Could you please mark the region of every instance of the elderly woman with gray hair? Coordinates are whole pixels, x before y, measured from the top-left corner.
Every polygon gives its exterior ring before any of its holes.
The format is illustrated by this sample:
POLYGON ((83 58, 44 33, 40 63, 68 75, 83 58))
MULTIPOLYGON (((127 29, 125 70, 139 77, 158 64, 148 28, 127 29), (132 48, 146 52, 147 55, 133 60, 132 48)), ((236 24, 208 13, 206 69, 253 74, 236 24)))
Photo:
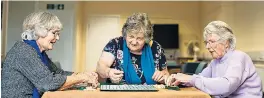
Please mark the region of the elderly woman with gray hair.
POLYGON ((134 13, 133 15, 129 16, 122 28, 122 34, 123 36, 115 38, 109 41, 109 42, 104 48, 98 63, 97 67, 97 71, 100 77, 104 79, 108 78, 107 82, 115 83, 120 84, 149 84, 164 83, 164 77, 168 74, 164 52, 160 44, 153 40, 152 41, 153 35, 153 30, 152 25, 146 13, 134 13))
POLYGON ((175 85, 182 84, 188 86, 193 86, 217 98, 222 98, 226 97, 231 98, 262 98, 262 87, 261 80, 259 76, 256 72, 255 66, 252 62, 251 58, 245 53, 241 51, 235 50, 236 39, 229 25, 228 26, 225 22, 219 21, 210 22, 205 28, 203 34, 204 38, 206 47, 211 54, 213 59, 209 65, 198 75, 191 75, 193 76, 182 74, 183 73, 175 74, 171 75, 166 81, 166 85, 175 85))
POLYGON ((2 69, 1 87, 2 93, 1 92, 3 98, 39 98, 43 93, 47 91, 64 90, 71 87, 76 84, 83 83, 89 83, 97 86, 97 74, 93 72, 74 73, 72 72, 64 71, 61 69, 56 67, 54 63, 47 57, 46 51, 53 49, 53 45, 59 40, 60 30, 62 29, 62 25, 58 17, 51 13, 47 12, 34 12, 25 18, 23 25, 24 32, 22 33, 22 37, 23 41, 16 42, 14 46, 8 52, 3 64, 2 69))

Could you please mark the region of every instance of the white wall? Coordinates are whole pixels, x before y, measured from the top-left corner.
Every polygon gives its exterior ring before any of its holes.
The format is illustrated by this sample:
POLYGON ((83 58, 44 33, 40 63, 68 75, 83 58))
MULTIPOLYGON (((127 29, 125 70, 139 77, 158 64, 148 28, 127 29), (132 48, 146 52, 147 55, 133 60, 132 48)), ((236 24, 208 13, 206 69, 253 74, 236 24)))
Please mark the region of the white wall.
POLYGON ((237 48, 241 50, 249 52, 252 51, 264 51, 264 44, 263 46, 264 40, 263 41, 264 33, 264 28, 263 30, 264 24, 264 6, 264 2, 257 1, 253 2, 254 1, 250 2, 235 2, 234 7, 235 16, 234 20, 235 24, 235 32, 237 39, 237 48))
POLYGON ((8 30, 7 33, 7 51, 11 48, 16 41, 21 40, 22 25, 24 18, 35 10, 46 10, 46 4, 64 4, 64 10, 52 10, 50 11, 58 16, 62 23, 64 28, 61 32, 60 39, 55 45, 53 50, 48 52, 47 52, 50 58, 54 61, 58 61, 60 62, 63 69, 68 71, 72 71, 73 70, 74 58, 74 53, 75 49, 74 47, 75 42, 74 38, 75 34, 74 35, 75 12, 75 2, 59 2, 47 1, 43 2, 35 1, 26 1, 28 2, 22 1, 10 1, 9 10, 8 30))
POLYGON ((22 27, 23 21, 25 17, 29 14, 34 11, 34 6, 35 2, 17 2, 11 1, 13 2, 9 2, 9 7, 8 18, 8 22, 7 37, 6 52, 8 52, 12 46, 13 46, 16 41, 23 40, 21 39, 22 27))

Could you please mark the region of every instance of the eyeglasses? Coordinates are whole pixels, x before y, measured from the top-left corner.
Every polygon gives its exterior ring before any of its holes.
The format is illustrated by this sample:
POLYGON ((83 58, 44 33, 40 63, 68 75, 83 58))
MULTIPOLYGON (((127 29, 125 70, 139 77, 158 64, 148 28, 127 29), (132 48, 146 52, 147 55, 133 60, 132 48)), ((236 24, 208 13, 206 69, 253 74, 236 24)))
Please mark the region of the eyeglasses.
POLYGON ((50 29, 52 30, 48 30, 51 31, 55 38, 56 37, 58 36, 59 37, 60 36, 60 32, 59 31, 61 30, 54 30, 50 29))
POLYGON ((205 46, 207 46, 209 43, 210 46, 214 45, 220 41, 220 39, 219 39, 215 41, 208 40, 210 41, 204 41, 205 46))
POLYGON ((51 33, 55 34, 54 35, 54 37, 60 36, 60 33, 57 31, 51 33))

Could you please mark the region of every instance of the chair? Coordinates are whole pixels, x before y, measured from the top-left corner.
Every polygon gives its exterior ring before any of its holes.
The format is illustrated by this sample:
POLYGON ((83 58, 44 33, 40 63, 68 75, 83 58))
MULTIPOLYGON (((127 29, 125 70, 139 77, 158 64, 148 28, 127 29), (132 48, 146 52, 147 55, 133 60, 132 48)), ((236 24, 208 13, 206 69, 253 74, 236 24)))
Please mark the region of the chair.
POLYGON ((170 74, 175 74, 179 72, 180 72, 181 68, 181 65, 176 63, 176 61, 174 60, 168 60, 167 63, 167 68, 170 74))
POLYGON ((195 74, 198 74, 202 72, 205 67, 206 69, 207 63, 208 62, 201 61, 197 68, 196 67, 195 74))
POLYGON ((195 74, 197 68, 200 63, 201 62, 189 62, 185 63, 181 68, 181 71, 182 73, 190 75, 195 74))

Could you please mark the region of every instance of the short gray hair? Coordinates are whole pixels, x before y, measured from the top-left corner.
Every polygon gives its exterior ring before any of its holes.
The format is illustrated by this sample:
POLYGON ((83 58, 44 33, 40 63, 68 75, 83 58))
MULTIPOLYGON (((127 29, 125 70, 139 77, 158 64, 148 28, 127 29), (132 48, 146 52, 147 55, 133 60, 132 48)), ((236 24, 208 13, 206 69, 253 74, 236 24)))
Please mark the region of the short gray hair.
POLYGON ((204 29, 203 36, 205 41, 207 39, 207 35, 211 34, 215 34, 219 36, 221 40, 228 40, 230 44, 229 45, 229 49, 233 49, 231 50, 235 49, 236 45, 236 39, 235 35, 234 35, 232 30, 230 26, 224 22, 222 21, 213 21, 209 23, 204 29))
POLYGON ((122 34, 125 38, 127 35, 127 33, 134 33, 143 32, 144 34, 145 42, 148 43, 153 39, 153 28, 151 23, 149 19, 147 14, 145 13, 135 13, 133 14, 127 18, 126 22, 123 26, 122 30, 122 34))
POLYGON ((60 21, 57 16, 49 12, 41 11, 37 11, 39 12, 34 12, 30 14, 24 19, 23 26, 23 32, 21 36, 23 40, 36 40, 40 37, 46 37, 49 30, 56 29, 60 30, 62 29, 62 25, 60 21))

